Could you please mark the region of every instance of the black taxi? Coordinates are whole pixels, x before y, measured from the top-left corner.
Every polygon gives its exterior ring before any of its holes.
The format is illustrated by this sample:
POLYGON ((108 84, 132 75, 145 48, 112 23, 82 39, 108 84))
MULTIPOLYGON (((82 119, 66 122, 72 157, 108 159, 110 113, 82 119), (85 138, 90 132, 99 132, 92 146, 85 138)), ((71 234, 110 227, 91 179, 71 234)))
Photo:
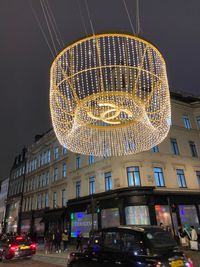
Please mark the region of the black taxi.
POLYGON ((120 227, 115 227, 104 229, 96 235, 95 234, 87 249, 83 252, 71 252, 68 258, 68 267, 112 267, 120 265, 122 267, 189 267, 193 267, 192 261, 184 255, 184 254, 179 248, 176 242, 168 232, 156 226, 118 226, 120 227))

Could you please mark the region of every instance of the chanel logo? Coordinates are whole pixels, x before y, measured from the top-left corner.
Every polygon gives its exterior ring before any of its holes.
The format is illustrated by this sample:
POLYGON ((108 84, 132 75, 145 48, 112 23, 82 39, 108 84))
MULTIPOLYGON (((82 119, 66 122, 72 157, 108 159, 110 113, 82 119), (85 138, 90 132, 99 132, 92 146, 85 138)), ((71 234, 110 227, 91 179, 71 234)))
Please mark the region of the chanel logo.
POLYGON ((98 120, 100 120, 108 124, 117 125, 117 124, 121 124, 121 120, 119 118, 120 113, 125 113, 128 117, 132 117, 132 113, 127 109, 126 108, 118 107, 117 105, 110 103, 99 103, 98 106, 102 108, 102 113, 101 111, 99 115, 92 114, 94 113, 90 111, 87 112, 87 115, 93 119, 98 120))

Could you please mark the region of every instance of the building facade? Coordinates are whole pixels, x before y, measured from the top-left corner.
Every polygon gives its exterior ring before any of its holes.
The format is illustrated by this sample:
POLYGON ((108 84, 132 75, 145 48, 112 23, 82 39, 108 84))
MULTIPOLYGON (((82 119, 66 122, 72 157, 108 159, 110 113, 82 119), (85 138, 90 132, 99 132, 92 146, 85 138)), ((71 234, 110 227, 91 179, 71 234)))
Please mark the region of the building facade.
POLYGON ((0 234, 4 232, 5 215, 6 211, 6 205, 8 190, 9 182, 9 178, 4 178, 6 179, 2 179, 0 187, 0 234))
POLYGON ((92 227, 99 228, 124 224, 163 224, 171 227, 176 234, 179 224, 188 226, 193 224, 197 229, 200 219, 200 163, 199 159, 200 153, 200 99, 176 93, 171 93, 172 114, 171 129, 165 141, 148 151, 129 156, 102 158, 75 154, 60 146, 52 129, 28 148, 22 210, 21 230, 26 231, 31 231, 42 237, 47 229, 59 228, 62 230, 67 227, 73 238, 79 230, 87 237, 92 227), (94 220, 92 221, 91 204, 94 212, 94 220))
POLYGON ((8 232, 20 232, 21 228, 21 218, 22 206, 23 198, 24 182, 25 178, 26 160, 26 148, 23 148, 21 153, 15 157, 15 159, 12 167, 10 173, 9 185, 7 199, 6 204, 5 227, 5 231, 8 232))

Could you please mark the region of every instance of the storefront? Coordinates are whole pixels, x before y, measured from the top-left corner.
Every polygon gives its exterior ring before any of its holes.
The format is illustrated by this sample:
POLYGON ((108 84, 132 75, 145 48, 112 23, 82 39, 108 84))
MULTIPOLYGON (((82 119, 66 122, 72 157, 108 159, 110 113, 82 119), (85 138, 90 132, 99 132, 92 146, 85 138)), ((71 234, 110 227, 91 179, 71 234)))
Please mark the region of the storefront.
POLYGON ((149 209, 148 206, 127 206, 129 207, 125 207, 125 211, 126 223, 128 225, 149 225, 150 223, 149 209))
POLYGON ((21 222, 21 232, 26 233, 30 232, 31 230, 31 219, 22 219, 21 222))
POLYGON ((7 215, 7 224, 6 231, 9 232, 17 232, 19 216, 19 214, 20 200, 18 200, 15 202, 10 204, 9 207, 7 215))
MULTIPOLYGON (((156 191, 154 187, 142 188, 133 188, 126 188, 114 190, 102 193, 96 194, 93 197, 100 207, 100 211, 97 215, 97 224, 95 214, 95 226, 97 226, 99 230, 103 228, 124 225, 160 225, 161 222, 165 227, 169 227, 174 234, 177 235, 178 227, 180 225, 187 227, 194 225, 196 229, 199 225, 200 211, 200 195, 196 193, 180 192, 172 192, 156 191)), ((91 204, 91 196, 81 198, 70 200, 68 204, 69 215, 71 236, 75 237, 77 232, 80 231, 87 237, 91 229, 91 214, 85 214, 88 204, 91 204)))
POLYGON ((102 209, 101 214, 101 227, 104 228, 118 226, 120 225, 120 220, 119 209, 117 208, 111 208, 107 209, 102 209))
MULTIPOLYGON (((87 238, 89 237, 89 233, 92 228, 92 215, 85 212, 76 212, 71 214, 71 237, 77 237, 77 234, 82 233, 83 237, 87 238)), ((97 214, 94 214, 93 225, 93 229, 95 230, 99 229, 98 228, 97 214)))

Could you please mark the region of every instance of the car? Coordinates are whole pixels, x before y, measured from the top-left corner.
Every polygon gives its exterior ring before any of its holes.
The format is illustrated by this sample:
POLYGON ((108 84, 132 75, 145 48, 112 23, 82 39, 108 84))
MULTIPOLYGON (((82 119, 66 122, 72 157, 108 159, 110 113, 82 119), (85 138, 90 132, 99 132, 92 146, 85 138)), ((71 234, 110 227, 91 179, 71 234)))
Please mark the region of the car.
POLYGON ((1 258, 2 262, 5 262, 12 259, 25 258, 30 258, 35 254, 36 250, 36 244, 33 242, 28 238, 21 236, 17 236, 15 237, 7 237, 1 240, 0 243, 0 260, 1 258))
POLYGON ((83 252, 73 252, 69 254, 67 264, 68 267, 114 267, 119 266, 124 267, 194 267, 191 259, 187 258, 179 248, 176 242, 168 232, 157 226, 118 226, 120 227, 115 227, 103 229, 96 237, 94 236, 92 241, 90 240, 88 248, 83 252))

